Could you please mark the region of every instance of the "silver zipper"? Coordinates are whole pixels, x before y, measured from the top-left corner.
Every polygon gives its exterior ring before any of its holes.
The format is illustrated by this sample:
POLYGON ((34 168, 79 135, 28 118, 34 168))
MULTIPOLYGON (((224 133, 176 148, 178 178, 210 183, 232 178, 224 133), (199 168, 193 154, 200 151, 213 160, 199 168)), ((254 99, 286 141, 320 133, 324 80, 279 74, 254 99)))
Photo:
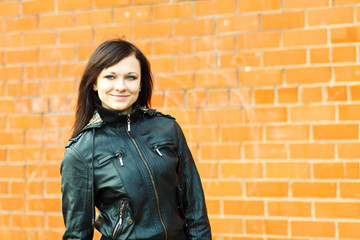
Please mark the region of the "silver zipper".
POLYGON ((154 149, 158 154, 161 158, 163 156, 159 149, 159 147, 155 145, 154 148, 154 149))
POLYGON ((149 167, 142 154, 139 147, 136 142, 134 138, 130 135, 129 131, 127 131, 127 133, 130 139, 131 139, 135 146, 143 162, 146 167, 152 182, 153 188, 155 195, 157 203, 157 208, 161 224, 162 224, 163 228, 165 231, 165 240, 167 240, 167 230, 162 218, 160 210, 160 206, 159 199, 157 191, 155 184, 154 179, 151 172, 149 167))
POLYGON ((123 212, 125 204, 125 202, 126 201, 122 200, 120 210, 119 217, 120 217, 118 222, 113 232, 113 237, 115 237, 115 235, 118 229, 122 224, 123 212))
POLYGON ((130 129, 131 123, 130 114, 128 114, 127 117, 127 129, 129 133, 131 129, 131 127, 130 129))
POLYGON ((122 154, 119 154, 118 156, 121 167, 125 166, 124 165, 122 157, 122 154))

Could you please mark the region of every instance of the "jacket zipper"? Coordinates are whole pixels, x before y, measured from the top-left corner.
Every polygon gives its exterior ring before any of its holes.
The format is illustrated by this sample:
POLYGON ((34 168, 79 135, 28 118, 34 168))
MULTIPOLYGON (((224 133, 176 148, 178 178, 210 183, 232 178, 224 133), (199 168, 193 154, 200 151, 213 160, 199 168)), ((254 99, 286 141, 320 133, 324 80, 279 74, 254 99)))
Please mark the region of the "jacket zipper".
MULTIPOLYGON (((149 167, 142 154, 138 145, 135 140, 128 131, 126 131, 130 139, 131 139, 135 146, 140 156, 140 157, 145 165, 150 176, 154 191, 157 203, 157 208, 161 224, 162 224, 163 228, 165 231, 165 240, 167 240, 167 230, 162 218, 161 214, 160 209, 159 199, 157 191, 153 177, 149 167)), ((127 121, 129 126, 130 122, 130 118, 128 115, 128 119, 127 121)))
POLYGON ((114 238, 116 233, 118 229, 122 224, 123 212, 125 204, 125 202, 126 201, 122 200, 120 210, 119 217, 120 217, 118 222, 113 232, 113 238, 114 238))
POLYGON ((118 156, 121 167, 125 166, 124 165, 123 161, 122 154, 119 154, 118 156))
POLYGON ((162 157, 163 156, 159 149, 160 148, 156 145, 153 147, 156 152, 157 152, 160 157, 162 157))

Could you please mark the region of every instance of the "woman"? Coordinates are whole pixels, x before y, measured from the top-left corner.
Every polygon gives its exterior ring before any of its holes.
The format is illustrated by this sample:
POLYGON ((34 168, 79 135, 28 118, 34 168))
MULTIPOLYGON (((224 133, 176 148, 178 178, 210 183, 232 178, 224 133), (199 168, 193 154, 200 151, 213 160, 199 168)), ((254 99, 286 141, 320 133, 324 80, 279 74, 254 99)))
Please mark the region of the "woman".
POLYGON ((134 45, 125 40, 117 39, 102 43, 94 52, 90 58, 80 83, 76 118, 72 137, 66 146, 65 155, 61 165, 62 188, 62 209, 66 229, 62 239, 92 239, 94 227, 102 234, 101 239, 166 239, 170 240, 187 239, 211 239, 211 235, 201 182, 192 157, 181 129, 173 118, 149 108, 152 91, 152 77, 148 60, 134 45), (95 207, 100 211, 95 222, 95 207))

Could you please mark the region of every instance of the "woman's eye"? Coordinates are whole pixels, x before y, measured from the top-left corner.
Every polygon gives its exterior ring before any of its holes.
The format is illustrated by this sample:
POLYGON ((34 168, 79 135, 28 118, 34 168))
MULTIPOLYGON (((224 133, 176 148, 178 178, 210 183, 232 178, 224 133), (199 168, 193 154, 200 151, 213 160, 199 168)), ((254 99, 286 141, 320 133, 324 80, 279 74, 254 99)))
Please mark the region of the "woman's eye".
POLYGON ((103 77, 109 80, 111 80, 115 79, 115 77, 111 75, 110 75, 103 77))
POLYGON ((130 80, 136 80, 138 78, 135 76, 128 76, 127 79, 130 80))

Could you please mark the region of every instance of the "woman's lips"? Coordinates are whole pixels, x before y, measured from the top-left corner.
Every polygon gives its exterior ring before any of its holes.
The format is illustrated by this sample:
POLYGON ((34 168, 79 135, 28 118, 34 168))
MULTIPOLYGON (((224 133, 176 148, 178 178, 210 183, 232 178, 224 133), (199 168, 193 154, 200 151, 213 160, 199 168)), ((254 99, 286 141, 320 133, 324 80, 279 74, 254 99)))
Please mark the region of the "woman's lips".
POLYGON ((110 94, 111 96, 117 99, 124 99, 128 97, 128 95, 116 95, 110 94))

